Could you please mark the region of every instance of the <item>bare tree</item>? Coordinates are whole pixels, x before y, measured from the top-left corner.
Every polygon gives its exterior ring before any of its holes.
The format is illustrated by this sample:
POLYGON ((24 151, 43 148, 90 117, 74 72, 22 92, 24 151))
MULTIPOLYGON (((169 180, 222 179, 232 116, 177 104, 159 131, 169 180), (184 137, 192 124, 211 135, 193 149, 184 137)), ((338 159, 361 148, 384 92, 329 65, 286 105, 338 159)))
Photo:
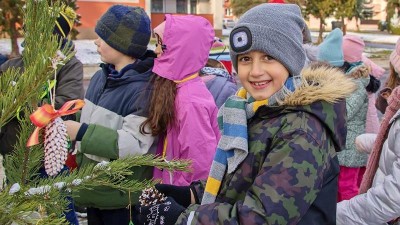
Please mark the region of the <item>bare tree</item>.
POLYGON ((246 12, 246 11, 255 6, 267 2, 264 0, 232 0, 231 3, 231 7, 234 15, 238 17, 239 17, 246 12))
POLYGON ((0 0, 0 34, 7 34, 11 39, 11 50, 10 57, 15 57, 20 55, 19 51, 19 47, 17 42, 17 38, 20 37, 20 29, 22 25, 23 21, 23 11, 22 9, 25 4, 25 0, 0 0))
POLYGON ((337 6, 337 1, 327 0, 306 0, 304 7, 305 15, 309 15, 310 14, 319 19, 320 21, 319 35, 317 40, 317 44, 322 42, 322 35, 325 30, 325 19, 331 16, 334 12, 337 6))

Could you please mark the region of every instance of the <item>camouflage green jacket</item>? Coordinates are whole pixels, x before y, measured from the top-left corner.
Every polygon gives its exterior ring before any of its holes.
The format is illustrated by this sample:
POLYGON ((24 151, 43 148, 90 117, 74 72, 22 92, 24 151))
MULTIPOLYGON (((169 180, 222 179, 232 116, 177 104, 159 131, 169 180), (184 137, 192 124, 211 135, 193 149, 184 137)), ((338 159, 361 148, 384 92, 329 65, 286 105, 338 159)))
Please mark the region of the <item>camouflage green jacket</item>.
MULTIPOLYGON (((337 70, 322 67, 303 69, 303 80, 301 85, 277 107, 271 107, 263 106, 258 109, 254 117, 248 121, 249 138, 249 154, 233 173, 225 175, 215 203, 207 205, 192 205, 180 215, 176 224, 305 224, 310 225, 315 224, 322 225, 336 224, 336 210, 337 180, 339 172, 339 166, 336 154, 345 144, 346 132, 346 107, 344 99, 354 90, 354 83, 337 70)), ((204 185, 197 184, 196 189, 200 200, 204 191, 204 185)))

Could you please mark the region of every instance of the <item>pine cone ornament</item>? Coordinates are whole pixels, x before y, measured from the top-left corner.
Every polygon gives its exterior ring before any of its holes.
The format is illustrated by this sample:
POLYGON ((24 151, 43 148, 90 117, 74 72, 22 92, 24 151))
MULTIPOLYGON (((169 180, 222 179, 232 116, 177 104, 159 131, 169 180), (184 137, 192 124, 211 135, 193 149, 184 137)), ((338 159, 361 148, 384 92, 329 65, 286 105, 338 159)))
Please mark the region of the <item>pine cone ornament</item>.
POLYGON ((153 187, 150 187, 143 190, 141 196, 139 196, 139 201, 142 207, 143 206, 151 206, 159 204, 164 203, 166 199, 165 195, 157 190, 157 189, 153 187))
POLYGON ((62 119, 59 117, 50 122, 45 128, 44 138, 45 137, 44 143, 45 153, 45 164, 44 162, 46 173, 50 176, 54 176, 58 174, 62 169, 64 165, 67 158, 68 150, 68 137, 66 127, 62 119))

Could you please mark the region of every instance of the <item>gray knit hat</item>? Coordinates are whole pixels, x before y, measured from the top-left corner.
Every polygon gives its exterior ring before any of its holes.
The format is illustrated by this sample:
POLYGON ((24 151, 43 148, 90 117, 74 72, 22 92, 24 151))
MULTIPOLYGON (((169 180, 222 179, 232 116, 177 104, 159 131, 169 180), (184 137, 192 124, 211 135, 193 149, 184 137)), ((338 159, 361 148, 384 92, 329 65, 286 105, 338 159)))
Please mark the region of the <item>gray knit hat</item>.
POLYGON ((242 15, 234 28, 230 34, 230 54, 233 65, 236 71, 238 67, 237 62, 237 55, 249 52, 253 50, 258 50, 266 53, 283 64, 292 76, 300 75, 300 72, 304 66, 306 58, 304 50, 302 46, 302 32, 305 25, 300 9, 296 4, 278 4, 264 3, 252 8, 242 15))
POLYGON ((121 5, 114 5, 108 9, 108 10, 97 22, 95 29, 95 32, 111 47, 127 55, 135 58, 139 58, 145 54, 151 36, 150 19, 144 10, 139 7, 133 7, 121 5))

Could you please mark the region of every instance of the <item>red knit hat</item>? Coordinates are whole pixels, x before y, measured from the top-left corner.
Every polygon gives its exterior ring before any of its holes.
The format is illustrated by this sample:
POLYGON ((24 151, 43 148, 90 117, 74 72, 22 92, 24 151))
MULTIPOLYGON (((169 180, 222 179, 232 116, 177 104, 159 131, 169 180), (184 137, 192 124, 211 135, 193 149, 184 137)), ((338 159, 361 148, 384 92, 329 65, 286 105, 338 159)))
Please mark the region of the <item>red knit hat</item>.
POLYGON ((385 69, 378 65, 368 58, 366 56, 362 55, 362 60, 366 65, 370 67, 371 71, 370 74, 376 78, 380 79, 384 74, 385 73, 385 69))

